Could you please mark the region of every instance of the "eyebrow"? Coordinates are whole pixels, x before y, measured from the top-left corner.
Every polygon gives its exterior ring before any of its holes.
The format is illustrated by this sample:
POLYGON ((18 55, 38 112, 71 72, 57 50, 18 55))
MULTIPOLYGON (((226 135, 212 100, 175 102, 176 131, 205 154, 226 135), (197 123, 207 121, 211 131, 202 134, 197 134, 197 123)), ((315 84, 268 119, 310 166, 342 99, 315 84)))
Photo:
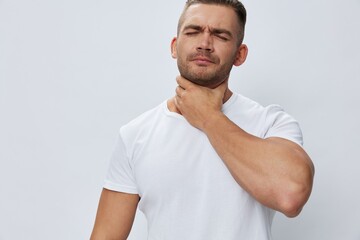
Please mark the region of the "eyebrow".
POLYGON ((186 25, 183 30, 184 31, 191 29, 193 30, 202 31, 203 29, 201 26, 193 24, 189 24, 191 25, 186 25))
MULTIPOLYGON (((212 34, 225 34, 232 38, 233 36, 231 32, 225 29, 221 28, 214 28, 210 29, 210 31, 212 34)), ((190 29, 198 31, 203 31, 203 27, 199 26, 201 25, 189 24, 184 27, 183 31, 189 30, 190 29)))

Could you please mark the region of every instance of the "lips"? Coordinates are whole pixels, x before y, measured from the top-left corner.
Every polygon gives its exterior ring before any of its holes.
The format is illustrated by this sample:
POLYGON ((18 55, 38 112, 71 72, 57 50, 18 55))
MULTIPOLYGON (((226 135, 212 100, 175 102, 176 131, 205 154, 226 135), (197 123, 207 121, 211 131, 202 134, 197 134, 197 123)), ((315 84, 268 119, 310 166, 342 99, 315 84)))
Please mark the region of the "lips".
POLYGON ((216 61, 217 60, 210 56, 206 56, 205 54, 200 54, 199 53, 191 55, 189 59, 193 62, 199 66, 205 67, 215 63, 216 61))
POLYGON ((198 66, 203 67, 207 67, 213 64, 217 64, 220 62, 217 56, 205 51, 203 52, 196 52, 191 54, 187 56, 187 61, 195 64, 198 66))
POLYGON ((194 61, 201 62, 206 62, 213 63, 213 62, 210 58, 204 57, 196 57, 192 60, 194 61))

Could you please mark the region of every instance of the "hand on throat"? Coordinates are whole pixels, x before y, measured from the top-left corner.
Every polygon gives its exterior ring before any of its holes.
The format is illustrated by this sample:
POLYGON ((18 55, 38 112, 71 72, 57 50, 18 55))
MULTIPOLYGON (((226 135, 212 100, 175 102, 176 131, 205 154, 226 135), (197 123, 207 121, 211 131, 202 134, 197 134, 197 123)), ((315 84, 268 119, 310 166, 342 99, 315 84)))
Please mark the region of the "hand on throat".
POLYGON ((214 101, 218 103, 217 105, 221 105, 230 99, 232 95, 232 91, 228 87, 228 77, 222 82, 212 86, 202 86, 194 83, 186 79, 181 76, 178 76, 177 79, 178 86, 176 88, 176 95, 172 98, 168 100, 167 104, 169 111, 177 113, 183 116, 181 109, 179 109, 179 103, 186 103, 189 107, 197 105, 197 107, 203 108, 202 107, 206 108, 207 103, 214 102, 214 101))

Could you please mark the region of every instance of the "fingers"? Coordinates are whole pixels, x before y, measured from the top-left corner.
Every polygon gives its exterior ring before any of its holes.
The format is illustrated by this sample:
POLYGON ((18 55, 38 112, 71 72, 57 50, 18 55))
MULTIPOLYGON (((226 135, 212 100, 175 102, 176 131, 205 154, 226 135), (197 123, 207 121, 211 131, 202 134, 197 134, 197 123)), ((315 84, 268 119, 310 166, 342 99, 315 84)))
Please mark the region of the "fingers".
POLYGON ((188 80, 184 78, 180 75, 176 77, 176 80, 179 86, 180 86, 184 89, 186 89, 194 84, 188 80))
POLYGON ((181 98, 184 91, 184 90, 181 86, 177 86, 175 90, 176 94, 177 97, 181 98))
POLYGON ((211 89, 197 85, 179 75, 176 78, 178 85, 175 90, 178 101, 182 98, 187 91, 190 92, 198 92, 199 90, 203 92, 212 92, 212 93, 222 97, 223 98, 225 93, 228 88, 228 83, 226 80, 224 81, 219 85, 213 89, 211 89))
POLYGON ((178 100, 179 97, 176 95, 174 98, 174 103, 177 109, 179 109, 179 105, 178 100))

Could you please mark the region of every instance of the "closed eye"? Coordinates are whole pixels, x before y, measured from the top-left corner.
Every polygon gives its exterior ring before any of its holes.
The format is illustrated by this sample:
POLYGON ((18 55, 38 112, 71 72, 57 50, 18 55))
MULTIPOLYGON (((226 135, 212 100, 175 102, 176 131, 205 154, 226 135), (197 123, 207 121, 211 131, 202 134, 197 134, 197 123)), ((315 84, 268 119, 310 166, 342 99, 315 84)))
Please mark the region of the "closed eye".
POLYGON ((229 40, 228 37, 225 36, 220 34, 215 34, 215 36, 222 40, 227 41, 229 40))
POLYGON ((185 32, 184 34, 189 36, 194 35, 200 33, 197 31, 188 31, 190 32, 185 32))
POLYGON ((213 29, 211 33, 217 37, 222 40, 227 41, 232 38, 232 35, 230 31, 223 29, 213 29))
POLYGON ((183 32, 184 34, 189 36, 197 34, 202 31, 202 28, 200 26, 191 24, 186 26, 185 26, 183 30, 183 32))

